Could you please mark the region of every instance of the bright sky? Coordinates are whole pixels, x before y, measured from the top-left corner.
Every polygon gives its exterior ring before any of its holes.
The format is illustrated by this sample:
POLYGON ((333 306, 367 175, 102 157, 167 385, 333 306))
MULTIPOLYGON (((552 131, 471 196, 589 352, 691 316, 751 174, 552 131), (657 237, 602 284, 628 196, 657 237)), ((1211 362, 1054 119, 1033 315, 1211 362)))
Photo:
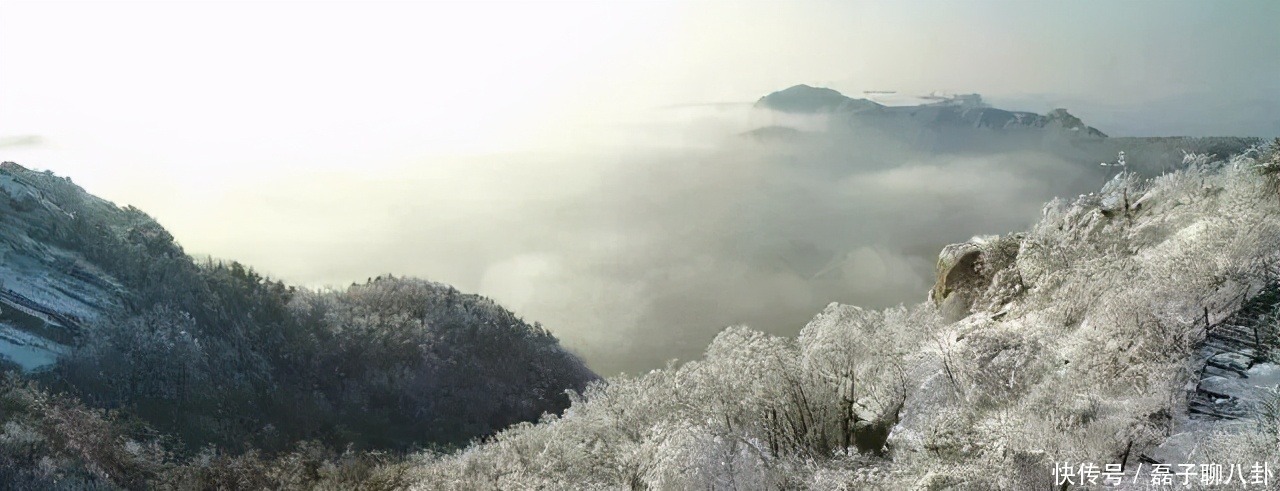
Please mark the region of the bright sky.
POLYGON ((588 129, 637 118, 641 111, 670 104, 753 100, 766 93, 801 82, 854 92, 866 90, 981 92, 990 99, 1029 96, 1116 101, 1217 93, 1226 102, 1276 97, 1280 67, 1279 3, 1275 2, 1089 1, 1077 2, 1001 1, 741 2, 486 2, 162 2, 132 3, 2 2, 0 19, 0 138, 41 137, 47 148, 20 154, 125 199, 118 177, 132 168, 212 178, 211 168, 266 172, 343 165, 379 166, 431 155, 574 147, 588 129))
MULTIPOLYGON (((863 90, 971 93, 1040 112, 1063 104, 1105 132, 1124 134, 1120 121, 1160 122, 1134 131, 1227 133, 1280 131, 1280 1, 1017 1, 665 2, 636 0, 586 2, 91 2, 0 2, 0 158, 67 176, 97 195, 146 210, 172 231, 188 251, 241 260, 287 280, 310 285, 339 284, 387 272, 420 275, 491 295, 515 307, 536 288, 507 273, 542 269, 554 255, 498 226, 529 227, 521 212, 533 204, 554 205, 599 190, 606 168, 644 148, 678 145, 700 146, 747 123, 733 109, 688 110, 702 103, 748 103, 772 91, 800 83, 831 87, 855 96, 863 90)), ((615 239, 608 230, 597 235, 606 250, 615 239)), ((566 303, 585 292, 565 290, 566 303)))

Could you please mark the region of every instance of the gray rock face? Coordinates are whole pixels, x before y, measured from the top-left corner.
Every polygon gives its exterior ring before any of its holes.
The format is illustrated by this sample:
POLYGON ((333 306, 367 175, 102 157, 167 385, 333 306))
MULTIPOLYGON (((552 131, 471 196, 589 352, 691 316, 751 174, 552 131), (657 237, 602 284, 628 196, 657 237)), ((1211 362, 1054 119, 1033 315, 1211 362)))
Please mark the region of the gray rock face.
POLYGON ((941 251, 936 267, 936 282, 928 297, 939 307, 946 319, 955 320, 965 317, 973 311, 974 302, 984 297, 992 285, 1011 281, 1018 277, 1014 264, 1021 239, 1020 234, 1007 237, 977 237, 967 242, 948 245, 941 251))
POLYGON ((977 269, 979 259, 981 255, 981 248, 973 241, 948 245, 941 251, 936 268, 937 274, 937 279, 930 296, 935 303, 940 305, 949 298, 957 294, 965 294, 981 286, 984 282, 983 276, 977 269))
MULTIPOLYGON (((117 281, 76 252, 58 245, 58 237, 68 231, 73 215, 56 205, 45 192, 51 187, 41 185, 41 180, 61 180, 51 175, 31 171, 15 164, 6 162, 0 165, 0 357, 29 371, 38 370, 51 366, 81 329, 121 302, 124 290, 117 281)), ((115 209, 114 205, 85 194, 78 199, 93 200, 91 206, 115 209)))

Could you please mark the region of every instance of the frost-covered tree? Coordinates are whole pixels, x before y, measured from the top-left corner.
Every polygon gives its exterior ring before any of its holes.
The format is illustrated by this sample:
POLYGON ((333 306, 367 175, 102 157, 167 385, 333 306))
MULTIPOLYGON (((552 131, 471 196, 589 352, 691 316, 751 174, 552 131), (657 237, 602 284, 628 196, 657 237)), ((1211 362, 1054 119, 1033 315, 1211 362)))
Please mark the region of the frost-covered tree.
POLYGON ((415 472, 423 489, 496 489, 571 486, 584 489, 1044 489, 1052 486, 1054 462, 1135 463, 1139 454, 1165 440, 1183 403, 1189 356, 1210 323, 1222 319, 1276 278, 1274 266, 1280 258, 1280 209, 1250 156, 1224 162, 1206 158, 1149 180, 1123 172, 1097 193, 1049 204, 1041 220, 1027 232, 984 241, 977 249, 985 255, 972 313, 956 322, 944 322, 932 303, 878 311, 833 304, 809 323, 793 341, 740 326, 726 329, 710 344, 703 359, 593 386, 560 417, 514 428, 458 454, 435 456, 415 472))

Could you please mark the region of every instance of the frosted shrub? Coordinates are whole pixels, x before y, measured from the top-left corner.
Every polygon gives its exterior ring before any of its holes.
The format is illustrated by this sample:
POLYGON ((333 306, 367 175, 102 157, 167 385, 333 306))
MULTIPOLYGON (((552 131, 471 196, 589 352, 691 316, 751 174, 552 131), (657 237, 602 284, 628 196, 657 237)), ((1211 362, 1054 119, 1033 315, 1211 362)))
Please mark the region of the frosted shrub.
MULTIPOLYGON (((1165 438, 1177 413, 1188 373, 1186 358, 1204 334, 1204 325, 1230 314, 1276 276, 1280 247, 1280 209, 1250 158, 1217 163, 1195 156, 1187 168, 1144 182, 1125 172, 1097 193, 1047 204, 1041 220, 1026 232, 978 242, 984 258, 976 267, 989 281, 969 317, 945 323, 931 303, 875 311, 833 303, 806 325, 795 339, 773 336, 742 326, 729 327, 710 344, 703 359, 593 386, 559 418, 512 428, 457 455, 437 459, 420 470, 424 489, 798 489, 1043 489, 1051 484, 1052 462, 1129 462, 1165 438)), ((1274 457, 1275 432, 1223 435, 1221 450, 1274 457)))
POLYGON ((1038 382, 1044 371, 1043 367, 1035 366, 1040 363, 1042 347, 1036 340, 1024 338, 1016 333, 997 329, 985 329, 968 334, 958 358, 964 361, 962 371, 970 387, 968 403, 981 407, 994 407, 1016 400, 1032 385, 1038 382))

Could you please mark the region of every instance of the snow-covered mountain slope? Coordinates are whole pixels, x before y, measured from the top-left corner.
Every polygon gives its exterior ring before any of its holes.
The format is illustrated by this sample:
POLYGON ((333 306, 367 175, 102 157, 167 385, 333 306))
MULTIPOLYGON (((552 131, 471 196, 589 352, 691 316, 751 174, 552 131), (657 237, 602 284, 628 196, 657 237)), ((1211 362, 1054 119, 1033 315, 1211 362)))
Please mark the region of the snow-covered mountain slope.
MULTIPOLYGON (((941 359, 932 382, 922 386, 921 394, 953 387, 963 404, 925 396, 908 403, 904 424, 894 431, 900 449, 914 449, 923 463, 937 442, 938 419, 957 407, 980 428, 999 429, 1000 437, 979 439, 1006 452, 1054 456, 1054 462, 1123 464, 1129 479, 1154 463, 1175 465, 1228 462, 1221 443, 1264 427, 1280 388, 1276 362, 1280 276, 1280 209, 1274 179, 1259 175, 1258 162, 1248 157, 1212 164, 1202 159, 1190 168, 1148 181, 1117 178, 1098 194, 1046 207, 1044 220, 1029 232, 996 240, 978 240, 941 259, 933 299, 943 312, 962 319, 944 329, 935 356, 941 359), (965 382, 943 378, 949 363, 968 366, 974 380, 987 379, 1003 397, 990 408, 977 410, 965 382), (1001 340, 990 347, 984 337, 1001 340)), ((984 465, 1007 466, 1017 462, 988 454, 984 465)), ((940 482, 955 478, 944 471, 930 477, 940 482)), ((979 463, 982 452, 959 460, 979 463)))
POLYGON ((437 458, 418 469, 422 489, 536 489, 572 483, 576 489, 1068 489, 1054 469, 1117 466, 1132 489, 1147 489, 1153 460, 1168 464, 1232 464, 1276 461, 1279 411, 1273 353, 1280 307, 1272 297, 1280 274, 1280 185, 1260 167, 1260 158, 1279 163, 1266 149, 1227 161, 1191 157, 1187 168, 1145 180, 1131 173, 1116 177, 1100 191, 1045 206, 1041 221, 1024 233, 982 238, 946 249, 938 264, 938 283, 927 303, 878 311, 832 303, 792 340, 739 326, 724 330, 706 350, 705 358, 593 388, 559 418, 513 428, 460 454, 437 458), (1229 406, 1236 425, 1203 409, 1205 394, 1215 392, 1211 404, 1229 406), (1239 368, 1226 378, 1220 367, 1239 368))
MULTIPOLYGON (((70 247, 60 244, 59 236, 68 232, 73 215, 50 199, 42 185, 60 179, 49 174, 37 173, 8 162, 0 164, 0 356, 30 371, 49 367, 85 327, 121 302, 124 291, 117 281, 70 247)), ((117 208, 107 202, 85 195, 86 206, 108 213, 117 208)))

